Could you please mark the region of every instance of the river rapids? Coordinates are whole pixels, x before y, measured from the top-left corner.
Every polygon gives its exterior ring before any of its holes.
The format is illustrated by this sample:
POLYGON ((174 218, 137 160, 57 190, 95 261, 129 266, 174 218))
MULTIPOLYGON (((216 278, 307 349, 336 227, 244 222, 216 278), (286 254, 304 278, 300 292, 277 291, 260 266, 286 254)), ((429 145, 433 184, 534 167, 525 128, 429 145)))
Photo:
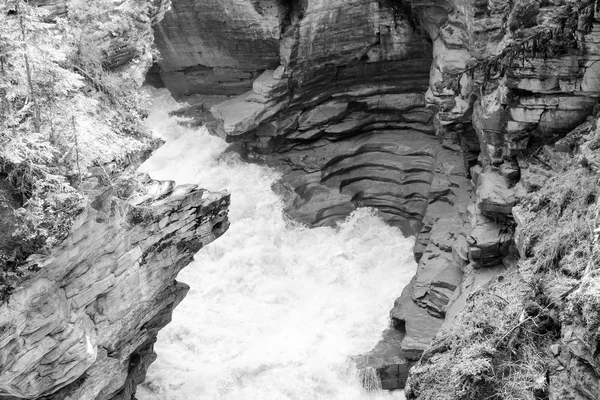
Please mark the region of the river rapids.
POLYGON ((233 153, 222 154, 227 145, 222 139, 209 134, 205 128, 194 129, 183 127, 167 113, 178 106, 165 89, 151 89, 154 102, 147 123, 166 143, 141 168, 154 178, 175 180, 178 184, 194 183, 213 191, 227 190, 231 193, 230 228, 225 234, 196 254, 194 261, 179 274, 177 279, 191 286, 189 294, 175 310, 172 322, 159 333, 156 349, 159 358, 149 369, 146 382, 138 389, 138 400, 313 400, 404 399, 402 392, 367 392, 360 386, 351 357, 368 351, 374 346, 389 323, 388 309, 415 272, 416 266, 412 256, 413 239, 404 238, 399 230, 383 223, 371 209, 360 209, 335 228, 309 229, 285 219, 281 200, 271 189, 279 174, 267 167, 244 163, 233 153))

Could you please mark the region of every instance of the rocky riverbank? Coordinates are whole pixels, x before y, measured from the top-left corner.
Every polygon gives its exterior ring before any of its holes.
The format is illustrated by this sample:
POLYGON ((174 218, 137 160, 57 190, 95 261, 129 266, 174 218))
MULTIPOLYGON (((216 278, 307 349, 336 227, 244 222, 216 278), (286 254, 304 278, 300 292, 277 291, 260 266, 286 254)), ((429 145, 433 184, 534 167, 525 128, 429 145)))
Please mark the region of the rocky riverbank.
MULTIPOLYGON (((553 166, 548 177, 539 189, 525 196, 512 211, 516 224, 515 245, 519 255, 504 260, 504 271, 469 293, 460 306, 461 311, 455 318, 446 320, 443 327, 411 372, 406 391, 409 399, 469 398, 476 399, 487 397, 508 398, 597 399, 600 392, 598 370, 600 363, 597 355, 598 315, 595 305, 598 301, 597 267, 600 250, 597 242, 600 204, 598 197, 600 162, 595 150, 598 145, 598 121, 594 119, 571 132, 560 144, 570 143, 570 153, 546 161, 553 166)), ((557 143, 556 149, 564 148, 557 143)))
POLYGON ((9 300, 0 307, 1 345, 1 362, 0 394, 17 398, 38 398, 52 394, 52 398, 73 399, 130 399, 135 393, 135 386, 143 381, 146 369, 156 356, 152 349, 158 330, 168 324, 173 309, 183 298, 189 287, 174 280, 177 273, 190 262, 198 250, 218 237, 228 228, 227 211, 229 195, 221 193, 210 193, 191 185, 175 186, 173 182, 148 181, 145 185, 147 193, 133 201, 119 200, 110 189, 98 196, 76 220, 69 236, 47 256, 30 257, 26 267, 40 271, 16 288, 9 300))

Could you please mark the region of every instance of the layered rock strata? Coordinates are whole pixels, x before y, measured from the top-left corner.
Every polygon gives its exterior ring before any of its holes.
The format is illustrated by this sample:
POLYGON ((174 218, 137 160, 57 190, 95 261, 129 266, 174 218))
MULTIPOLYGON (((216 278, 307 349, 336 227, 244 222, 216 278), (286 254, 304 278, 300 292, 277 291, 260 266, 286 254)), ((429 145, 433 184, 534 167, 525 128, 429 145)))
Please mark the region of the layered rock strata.
MULTIPOLYGON (((597 88, 592 86, 593 68, 600 51, 596 46, 597 24, 591 4, 574 3, 564 7, 534 2, 520 2, 511 7, 497 3, 494 7, 473 4, 470 8, 460 4, 448 14, 448 20, 435 19, 435 13, 423 13, 423 22, 434 39, 434 62, 428 99, 439 105, 437 134, 444 141, 452 140, 461 145, 466 164, 471 166, 470 175, 476 195, 466 214, 469 224, 461 231, 460 224, 436 224, 433 229, 449 228, 458 234, 442 254, 434 256, 439 265, 431 270, 446 277, 445 284, 450 290, 450 296, 433 296, 435 300, 443 299, 448 325, 463 308, 469 295, 506 271, 507 262, 503 262, 509 254, 514 234, 512 209, 526 193, 539 188, 550 174, 549 165, 560 163, 555 150, 546 145, 540 155, 536 148, 555 142, 559 137, 585 120, 597 102, 597 88), (505 54, 527 41, 519 42, 519 38, 546 35, 548 31, 563 48, 551 57, 547 48, 534 50, 536 43, 528 43, 518 60, 505 58, 505 54), (526 4, 537 10, 530 25, 516 27, 510 23, 520 19, 518 13, 526 4), (569 42, 558 32, 564 28, 564 20, 571 21, 571 34, 578 39, 576 43, 569 42), (473 164, 475 150, 469 138, 474 132, 481 147, 477 165, 473 164), (507 71, 500 71, 502 63, 491 65, 499 53, 507 71), (464 271, 462 278, 452 274, 451 269, 464 271), (465 117, 472 122, 473 131, 465 124, 465 117), (550 77, 548 70, 558 70, 557 76, 550 77), (484 70, 470 74, 462 71, 476 71, 482 64, 484 70)), ((430 325, 417 319, 418 312, 406 313, 409 303, 400 298, 391 313, 392 320, 405 331, 414 330, 431 333, 417 348, 418 354, 427 348, 435 332, 430 325)), ((439 285, 434 277, 428 276, 426 266, 431 258, 422 257, 417 277, 406 290, 418 305, 425 306, 430 314, 445 315, 419 298, 419 280, 423 280, 431 286, 439 285)), ((405 339, 397 351, 405 352, 413 345, 405 339)), ((429 237, 430 245, 436 241, 429 237)))
MULTIPOLYGON (((213 0, 200 2, 194 0, 170 1, 170 10, 164 13, 164 17, 155 27, 155 42, 161 51, 160 65, 164 81, 174 94, 210 93, 219 94, 240 94, 250 89, 253 81, 265 69, 275 67, 279 64, 278 49, 281 26, 286 15, 283 0, 268 0, 233 2, 213 0)), ((161 0, 162 5, 169 2, 161 0)))
POLYGON ((9 301, 0 308, 0 396, 23 399, 49 398, 72 399, 131 399, 135 391, 135 385, 142 382, 146 367, 156 358, 152 348, 158 330, 169 321, 172 309, 184 296, 189 287, 174 280, 177 273, 190 262, 197 251, 218 237, 228 228, 227 211, 229 196, 223 193, 210 193, 193 185, 176 186, 170 181, 148 181, 146 185, 146 195, 133 201, 120 200, 109 190, 98 196, 77 219, 68 238, 49 255, 29 258, 29 268, 40 271, 16 289, 9 301))
POLYGON ((220 123, 217 132, 231 141, 242 142, 250 158, 279 168, 284 174, 278 189, 285 195, 287 212, 294 218, 315 226, 330 225, 344 218, 357 207, 370 206, 379 209, 386 220, 413 234, 419 231, 436 165, 436 142, 433 125, 434 110, 427 108, 423 94, 427 85, 431 50, 421 31, 414 30, 409 19, 374 1, 356 2, 350 8, 346 2, 314 2, 291 7, 280 41, 280 68, 263 72, 254 82, 250 92, 213 107, 211 112, 220 123))
MULTIPOLYGON (((503 273, 511 255, 514 230, 513 208, 525 194, 542 186, 552 163, 560 163, 560 141, 556 150, 551 145, 593 113, 599 93, 597 64, 600 54, 596 2, 520 0, 513 2, 491 0, 333 1, 306 0, 264 9, 263 31, 270 31, 279 20, 279 35, 269 36, 264 43, 278 42, 278 64, 255 50, 253 74, 266 70, 252 82, 248 74, 242 86, 252 90, 210 108, 219 126, 213 130, 237 145, 249 160, 263 162, 282 170, 282 179, 275 189, 283 195, 290 216, 314 226, 333 224, 361 205, 377 208, 385 220, 418 237, 414 253, 419 262, 418 273, 390 313, 396 332, 385 333, 386 340, 358 364, 378 370, 386 388, 402 387, 408 367, 429 344, 445 318, 449 324, 473 292, 503 273)), ((190 72, 185 93, 233 94, 211 71, 197 81, 190 72)), ((217 45, 204 45, 203 37, 192 46, 164 30, 172 44, 158 44, 164 55, 177 46, 214 55, 217 45)), ((240 34, 257 39, 258 21, 252 12, 246 17, 247 25, 240 28, 237 11, 223 11, 222 22, 234 17, 240 34)), ((174 94, 184 95, 181 83, 169 84, 170 70, 183 70, 185 63, 162 69, 165 82, 174 94)), ((196 13, 210 12, 213 5, 196 2, 196 13)), ((202 68, 216 69, 217 62, 195 59, 202 68)), ((235 41, 219 43, 230 55, 235 53, 235 41)), ((174 6, 172 18, 187 18, 181 7, 174 6)), ((173 0, 174 5, 190 3, 173 0)))

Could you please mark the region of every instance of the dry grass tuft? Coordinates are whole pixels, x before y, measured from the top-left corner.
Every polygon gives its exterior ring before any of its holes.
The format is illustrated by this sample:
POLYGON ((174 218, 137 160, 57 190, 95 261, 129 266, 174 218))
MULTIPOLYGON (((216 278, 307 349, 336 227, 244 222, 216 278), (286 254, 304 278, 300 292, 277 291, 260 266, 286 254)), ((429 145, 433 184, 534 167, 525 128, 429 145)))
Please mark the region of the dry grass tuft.
POLYGON ((549 309, 537 303, 531 296, 531 287, 525 283, 515 271, 501 281, 496 281, 480 289, 470 297, 467 307, 451 325, 447 326, 439 333, 431 347, 423 355, 420 364, 413 368, 407 391, 409 400, 419 398, 482 400, 535 399, 547 390, 546 374, 552 357, 545 349, 547 344, 557 337, 559 330, 549 309))
POLYGON ((555 301, 565 303, 562 307, 563 319, 582 321, 587 330, 588 339, 594 344, 600 337, 600 243, 594 235, 600 224, 600 176, 587 167, 573 166, 548 182, 545 187, 529 199, 524 205, 536 214, 526 222, 524 231, 532 243, 528 261, 543 282, 543 290, 550 292, 549 287, 568 286, 555 301))
POLYGON ((594 252, 593 243, 594 233, 597 223, 600 192, 600 177, 586 168, 580 167, 565 171, 549 181, 544 188, 526 200, 523 206, 533 213, 531 218, 524 223, 524 233, 530 241, 530 261, 534 266, 534 270, 539 273, 558 270, 566 275, 578 278, 582 277, 594 252))

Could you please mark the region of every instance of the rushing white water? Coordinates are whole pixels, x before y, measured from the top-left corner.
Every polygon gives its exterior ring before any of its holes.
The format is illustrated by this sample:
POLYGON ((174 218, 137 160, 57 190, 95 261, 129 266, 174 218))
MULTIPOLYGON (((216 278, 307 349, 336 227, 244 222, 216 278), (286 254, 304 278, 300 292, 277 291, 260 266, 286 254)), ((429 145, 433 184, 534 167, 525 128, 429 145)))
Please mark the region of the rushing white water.
POLYGON ((371 210, 361 209, 337 228, 306 229, 283 219, 281 200, 269 189, 278 174, 266 167, 243 163, 233 155, 220 156, 226 145, 223 140, 209 135, 205 129, 190 129, 179 126, 167 112, 177 105, 165 90, 154 90, 155 103, 147 122, 168 142, 141 167, 157 179, 171 179, 179 183, 196 183, 210 190, 228 190, 232 195, 230 214, 231 226, 223 236, 200 251, 195 257, 195 261, 180 273, 177 279, 192 286, 189 294, 174 312, 173 321, 160 333, 156 349, 159 358, 150 368, 146 382, 138 391, 139 400, 231 400, 403 399, 402 392, 365 392, 358 383, 349 357, 368 351, 373 347, 388 324, 388 311, 404 285, 408 283, 416 268, 411 252, 413 241, 402 236, 399 230, 385 225, 371 210))

